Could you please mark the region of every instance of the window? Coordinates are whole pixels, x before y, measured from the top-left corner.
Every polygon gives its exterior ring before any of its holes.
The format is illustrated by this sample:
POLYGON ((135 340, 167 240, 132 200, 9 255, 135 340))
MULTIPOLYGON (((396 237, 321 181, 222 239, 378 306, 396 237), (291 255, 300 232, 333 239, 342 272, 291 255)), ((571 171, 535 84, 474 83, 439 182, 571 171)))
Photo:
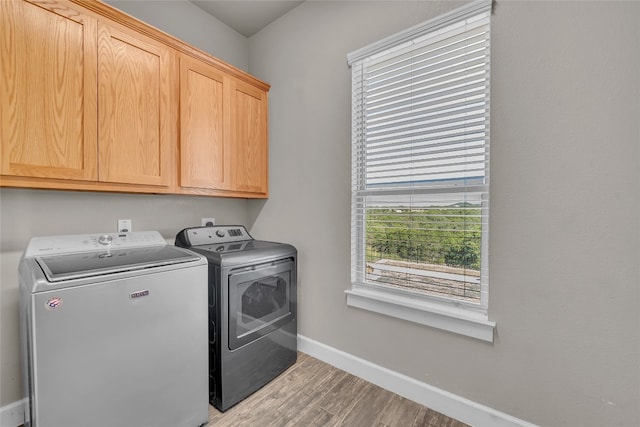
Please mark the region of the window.
POLYGON ((492 341, 494 324, 487 320, 488 292, 489 140, 489 105, 490 1, 482 0, 467 5, 450 13, 350 54, 348 58, 352 71, 352 287, 347 293, 348 304, 492 341))

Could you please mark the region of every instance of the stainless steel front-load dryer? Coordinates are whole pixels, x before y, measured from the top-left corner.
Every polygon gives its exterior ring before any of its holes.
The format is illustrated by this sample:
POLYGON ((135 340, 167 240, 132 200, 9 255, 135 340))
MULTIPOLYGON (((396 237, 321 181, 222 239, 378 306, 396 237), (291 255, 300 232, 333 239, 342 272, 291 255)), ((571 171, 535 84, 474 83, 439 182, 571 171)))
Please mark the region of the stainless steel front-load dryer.
POLYGON ((204 258, 187 250, 168 245, 158 232, 132 232, 119 234, 81 235, 32 238, 20 263, 20 309, 23 351, 24 392, 28 402, 25 415, 25 426, 29 427, 134 427, 195 427, 208 423, 207 338, 207 264, 204 258))
POLYGON ((295 363, 297 355, 297 250, 289 244, 254 240, 243 226, 215 226, 183 229, 176 237, 175 245, 188 248, 205 256, 209 263, 209 399, 211 404, 224 411, 259 389, 295 363))

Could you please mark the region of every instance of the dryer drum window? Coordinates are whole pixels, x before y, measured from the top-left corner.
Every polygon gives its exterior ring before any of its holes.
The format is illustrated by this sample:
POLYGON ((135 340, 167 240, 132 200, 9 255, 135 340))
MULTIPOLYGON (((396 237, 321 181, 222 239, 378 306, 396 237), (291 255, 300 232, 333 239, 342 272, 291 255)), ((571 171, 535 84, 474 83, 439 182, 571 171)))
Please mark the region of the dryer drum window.
POLYGON ((256 278, 255 276, 245 281, 230 285, 230 297, 229 301, 230 309, 231 341, 240 340, 244 343, 263 335, 272 330, 285 319, 292 316, 290 292, 290 271, 282 271, 277 273, 256 278))
POLYGON ((272 313, 282 310, 287 302, 287 298, 286 281, 279 277, 275 276, 271 276, 252 283, 243 294, 241 307, 242 317, 242 322, 245 324, 257 319, 261 319, 272 313))
POLYGON ((230 350, 234 350, 274 331, 293 320, 295 316, 295 291, 294 286, 295 262, 290 259, 285 259, 276 263, 262 265, 254 269, 241 271, 229 276, 228 287, 228 342, 230 350))

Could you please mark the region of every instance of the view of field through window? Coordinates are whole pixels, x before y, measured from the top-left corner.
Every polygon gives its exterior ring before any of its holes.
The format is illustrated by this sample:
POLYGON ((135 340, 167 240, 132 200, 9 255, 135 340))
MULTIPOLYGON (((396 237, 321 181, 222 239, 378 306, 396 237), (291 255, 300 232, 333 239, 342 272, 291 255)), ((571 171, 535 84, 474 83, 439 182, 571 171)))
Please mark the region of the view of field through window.
POLYGON ((481 203, 459 202, 452 205, 440 206, 404 206, 368 208, 366 216, 366 281, 410 290, 431 295, 436 295, 469 302, 480 302, 480 271, 482 219, 481 203))

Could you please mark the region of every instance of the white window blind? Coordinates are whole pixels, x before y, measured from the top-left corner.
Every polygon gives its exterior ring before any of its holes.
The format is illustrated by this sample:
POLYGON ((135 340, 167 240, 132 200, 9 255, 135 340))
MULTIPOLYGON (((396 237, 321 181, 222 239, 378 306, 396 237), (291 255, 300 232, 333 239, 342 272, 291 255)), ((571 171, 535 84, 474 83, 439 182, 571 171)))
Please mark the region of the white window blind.
POLYGON ((353 53, 348 57, 352 72, 352 286, 373 288, 486 311, 488 299, 489 128, 490 26, 490 0, 471 3, 448 14, 353 53))

